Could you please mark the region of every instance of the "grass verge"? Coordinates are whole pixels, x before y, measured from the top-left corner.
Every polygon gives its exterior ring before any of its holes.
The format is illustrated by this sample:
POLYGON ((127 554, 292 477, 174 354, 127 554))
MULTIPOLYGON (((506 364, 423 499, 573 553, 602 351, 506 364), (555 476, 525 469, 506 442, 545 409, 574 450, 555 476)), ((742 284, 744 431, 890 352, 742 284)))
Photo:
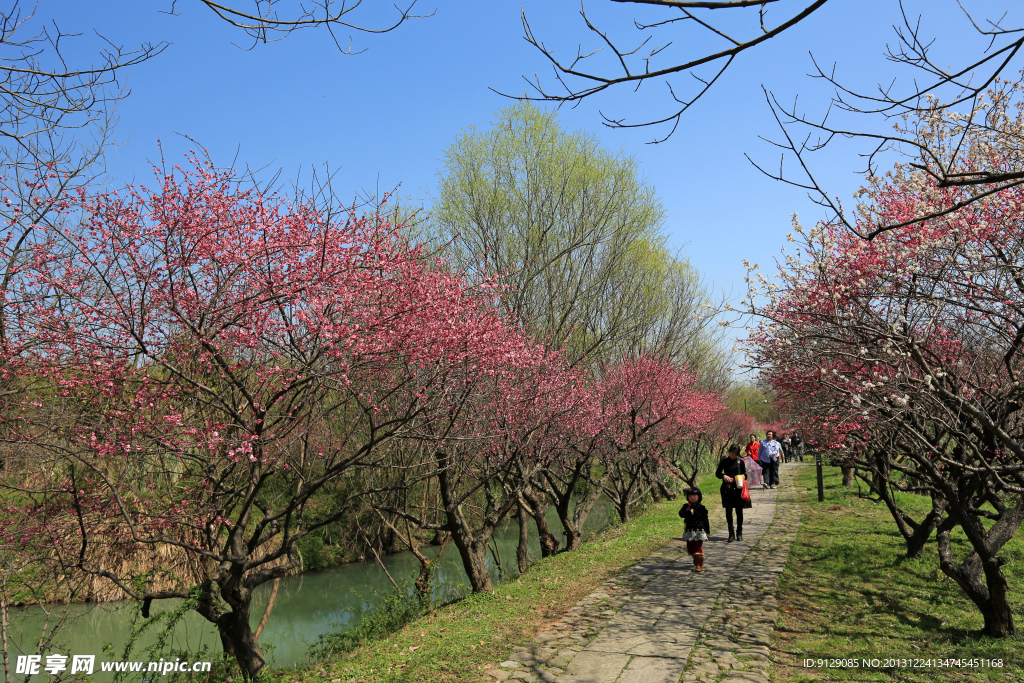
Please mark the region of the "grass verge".
MULTIPOLYGON (((1024 551, 1024 540, 1019 536, 1006 545, 1002 554, 1009 562, 1003 568, 1009 582, 1018 636, 997 640, 981 634, 983 619, 973 603, 939 569, 934 536, 919 559, 907 559, 905 545, 885 505, 858 497, 857 487, 842 487, 839 469, 825 468, 825 502, 818 503, 815 468, 809 466, 795 480, 802 513, 801 526, 779 585, 779 617, 773 644, 777 664, 772 668, 772 682, 785 683, 820 681, 1024 681, 1024 551), (981 660, 1001 660, 1002 667, 980 667, 981 660), (840 666, 822 667, 816 660, 824 660, 840 666), (805 660, 814 660, 813 666, 805 666, 805 660)), ((919 520, 929 504, 924 497, 906 496, 900 501, 919 520)), ((968 550, 963 536, 953 538, 956 557, 963 558, 968 550)))
MULTIPOLYGON (((533 637, 605 581, 642 560, 682 533, 682 523, 677 514, 682 500, 654 504, 632 522, 610 528, 578 550, 538 561, 519 579, 496 586, 492 592, 469 597, 437 609, 396 632, 364 644, 349 652, 308 667, 270 672, 270 676, 299 682, 390 683, 448 681, 478 681, 486 678, 484 670, 522 646, 531 643, 533 637)), ((714 515, 719 481, 709 476, 701 481, 705 502, 714 515)))

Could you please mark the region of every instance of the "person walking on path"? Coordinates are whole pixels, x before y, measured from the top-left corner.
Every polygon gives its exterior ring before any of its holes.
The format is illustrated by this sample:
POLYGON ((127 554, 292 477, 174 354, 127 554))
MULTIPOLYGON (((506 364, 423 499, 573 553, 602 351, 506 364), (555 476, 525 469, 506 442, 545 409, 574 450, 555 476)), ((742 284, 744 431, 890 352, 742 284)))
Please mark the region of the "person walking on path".
POLYGON ((758 461, 758 449, 760 443, 755 434, 749 434, 749 440, 744 449, 745 455, 743 459, 747 469, 747 481, 749 487, 765 486, 763 479, 763 474, 762 469, 758 461))
POLYGON ((704 563, 703 542, 708 539, 710 532, 710 524, 707 508, 701 504, 702 498, 702 493, 698 487, 688 488, 684 493, 687 503, 679 510, 679 515, 684 521, 684 532, 681 539, 686 541, 686 553, 693 557, 694 572, 702 572, 704 563))
POLYGON ((749 434, 749 440, 745 447, 745 451, 746 455, 753 459, 755 462, 758 461, 758 452, 760 443, 755 434, 749 434))
POLYGON ((727 456, 721 459, 716 469, 715 476, 723 480, 720 490, 721 494, 722 504, 725 509, 729 535, 728 542, 743 540, 742 532, 743 528, 743 509, 752 507, 751 502, 743 500, 741 496, 742 486, 742 478, 746 478, 746 470, 745 463, 739 458, 740 450, 738 445, 734 444, 729 447, 727 456), (734 509, 736 514, 736 525, 734 531, 733 514, 734 509))
POLYGON ((791 437, 791 441, 794 453, 799 462, 803 462, 803 443, 802 438, 799 432, 795 432, 791 437))
POLYGON ((765 481, 767 488, 774 489, 778 485, 779 477, 778 471, 779 465, 779 460, 782 449, 781 444, 774 439, 775 433, 771 430, 766 431, 766 438, 760 443, 758 451, 762 467, 764 471, 765 481))

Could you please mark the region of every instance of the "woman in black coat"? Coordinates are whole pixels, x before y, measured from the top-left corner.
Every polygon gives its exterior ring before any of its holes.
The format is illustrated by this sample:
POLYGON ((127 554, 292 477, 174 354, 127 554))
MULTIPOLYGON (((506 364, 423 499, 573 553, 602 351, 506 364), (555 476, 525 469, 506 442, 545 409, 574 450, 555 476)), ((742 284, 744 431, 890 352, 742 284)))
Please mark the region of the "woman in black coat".
POLYGON ((729 447, 728 455, 720 460, 716 470, 715 476, 723 480, 721 491, 722 504, 725 509, 729 535, 728 541, 742 540, 743 509, 752 507, 750 502, 741 500, 741 487, 736 480, 739 475, 746 479, 746 465, 740 457, 740 447, 734 444, 729 447), (734 532, 733 517, 733 509, 736 513, 736 527, 734 532))

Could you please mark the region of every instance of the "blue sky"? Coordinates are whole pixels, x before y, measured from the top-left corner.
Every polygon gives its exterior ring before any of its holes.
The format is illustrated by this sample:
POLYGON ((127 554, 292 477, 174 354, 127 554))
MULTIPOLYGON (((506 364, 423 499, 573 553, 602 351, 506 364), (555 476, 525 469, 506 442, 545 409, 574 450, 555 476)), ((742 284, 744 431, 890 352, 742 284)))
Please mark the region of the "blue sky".
MULTIPOLYGON (((334 186, 344 197, 401 185, 400 193, 428 207, 444 151, 466 125, 486 126, 508 101, 488 89, 524 93, 522 76, 546 68, 543 58, 522 39, 520 11, 525 11, 538 37, 570 54, 581 40, 588 40, 576 2, 525 0, 521 4, 496 0, 420 0, 416 10, 432 17, 412 20, 387 35, 353 35, 357 55, 341 55, 325 31, 307 30, 245 52, 234 45, 248 40, 193 0, 177 0, 177 17, 160 12, 171 8, 171 0, 41 0, 36 18, 56 21, 65 32, 99 32, 112 42, 130 47, 144 41, 171 43, 163 54, 129 71, 123 82, 132 92, 118 107, 117 144, 107 156, 111 184, 149 179, 148 163, 159 158, 157 140, 161 138, 169 160, 176 163, 190 144, 175 135, 186 134, 208 149, 215 162, 281 170, 284 179, 326 164, 337 173, 334 186)), ((899 20, 899 6, 891 0, 835 0, 796 29, 741 59, 688 114, 676 134, 662 145, 644 144, 660 132, 611 130, 602 126, 599 111, 638 118, 665 113, 664 85, 649 82, 637 96, 625 88, 559 113, 564 126, 591 130, 607 147, 634 155, 667 209, 666 233, 716 289, 736 299, 744 288, 742 258, 767 264, 783 246, 794 211, 810 224, 825 215, 802 191, 768 179, 749 164, 743 153, 776 167, 779 155, 757 137, 778 135, 761 90, 762 83, 787 101, 799 94, 802 109, 810 113, 824 112, 830 91, 804 75, 811 69, 809 50, 824 64, 836 63, 840 76, 866 88, 894 74, 881 55, 887 42, 895 42, 891 24, 899 20)), ((977 45, 952 0, 907 1, 909 15, 925 11, 924 32, 938 37, 935 50, 955 63, 977 45)), ((856 150, 847 146, 816 159, 816 169, 832 194, 847 202, 860 183, 856 150)), ((607 26, 628 27, 637 9, 597 0, 586 5, 607 26)), ((382 22, 394 14, 389 3, 365 0, 367 22, 382 22)), ((678 30, 674 49, 721 48, 678 30)), ((95 43, 87 34, 72 48, 86 53, 95 43)), ((987 7, 1013 3, 988 1, 987 7)))

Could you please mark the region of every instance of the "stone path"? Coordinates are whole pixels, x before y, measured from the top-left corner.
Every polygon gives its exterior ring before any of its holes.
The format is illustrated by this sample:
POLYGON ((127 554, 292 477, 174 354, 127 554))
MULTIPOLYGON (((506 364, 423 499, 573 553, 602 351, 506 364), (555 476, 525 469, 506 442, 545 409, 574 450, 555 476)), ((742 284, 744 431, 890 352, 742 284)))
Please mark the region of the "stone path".
POLYGON ((704 546, 706 557, 705 572, 694 573, 683 542, 677 539, 584 598, 561 619, 535 638, 535 644, 514 654, 487 672, 491 681, 555 681, 559 683, 666 683, 716 681, 727 683, 767 683, 771 657, 769 646, 777 614, 776 593, 778 577, 786 563, 789 546, 799 526, 800 514, 791 477, 798 465, 785 465, 778 490, 752 490, 753 508, 745 511, 744 542, 726 543, 727 534, 717 488, 705 495, 704 503, 710 509, 714 532, 704 546))

